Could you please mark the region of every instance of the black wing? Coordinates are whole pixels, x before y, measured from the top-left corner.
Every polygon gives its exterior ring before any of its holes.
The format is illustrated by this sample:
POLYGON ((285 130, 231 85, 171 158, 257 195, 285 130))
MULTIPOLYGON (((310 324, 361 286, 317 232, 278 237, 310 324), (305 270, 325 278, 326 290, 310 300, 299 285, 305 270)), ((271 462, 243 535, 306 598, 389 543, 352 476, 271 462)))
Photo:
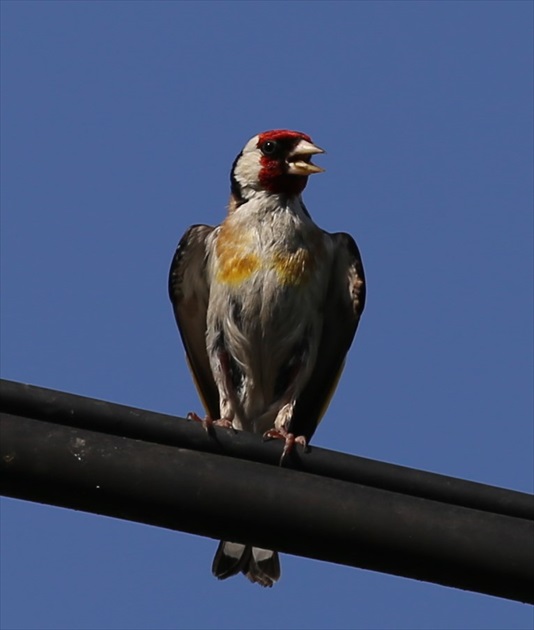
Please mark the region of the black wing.
POLYGON ((215 228, 205 225, 193 225, 186 231, 179 243, 171 265, 169 277, 169 293, 182 341, 186 351, 188 363, 205 410, 213 419, 220 416, 218 390, 212 374, 206 348, 206 321, 209 293, 209 283, 206 270, 206 241, 215 228))
POLYGON ((324 234, 333 240, 335 253, 330 281, 325 304, 323 329, 315 367, 306 386, 296 402, 294 413, 289 430, 296 435, 303 435, 310 440, 325 411, 336 388, 344 366, 346 355, 352 343, 365 303, 366 286, 363 267, 359 250, 354 240, 350 235, 344 233, 324 234))

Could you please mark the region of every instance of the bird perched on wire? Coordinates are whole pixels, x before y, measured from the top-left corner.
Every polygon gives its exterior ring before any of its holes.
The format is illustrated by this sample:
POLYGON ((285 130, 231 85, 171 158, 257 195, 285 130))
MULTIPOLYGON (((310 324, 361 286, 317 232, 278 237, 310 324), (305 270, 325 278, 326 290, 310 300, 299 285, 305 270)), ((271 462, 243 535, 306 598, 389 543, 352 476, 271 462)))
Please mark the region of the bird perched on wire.
MULTIPOLYGON (((306 134, 287 130, 274 130, 258 134, 248 141, 233 163, 231 174, 231 194, 226 218, 219 226, 195 225, 189 228, 180 241, 170 269, 169 292, 190 369, 210 422, 285 439, 284 455, 297 443, 308 444, 334 392, 365 304, 365 279, 360 255, 354 239, 346 233, 326 233, 315 224, 300 197, 310 175, 324 171, 310 161, 313 155, 324 153, 306 134)), ((253 582, 270 587, 280 576, 278 552, 224 541, 219 544, 212 571, 220 580, 242 571, 253 582)))

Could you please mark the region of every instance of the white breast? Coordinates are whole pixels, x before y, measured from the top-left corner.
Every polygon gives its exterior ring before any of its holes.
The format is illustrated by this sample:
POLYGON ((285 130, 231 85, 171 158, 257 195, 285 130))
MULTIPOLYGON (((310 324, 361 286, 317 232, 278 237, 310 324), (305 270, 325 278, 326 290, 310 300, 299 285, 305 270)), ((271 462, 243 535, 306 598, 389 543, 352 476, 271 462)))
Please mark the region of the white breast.
POLYGON ((263 204, 247 203, 231 215, 220 230, 230 230, 235 247, 225 245, 224 260, 236 252, 236 275, 224 275, 225 266, 215 247, 209 263, 211 282, 208 316, 207 348, 214 375, 220 368, 218 355, 221 342, 234 363, 234 372, 241 371, 240 379, 234 378, 235 393, 224 391, 226 385, 218 382, 222 402, 226 397, 234 415, 234 426, 248 430, 264 431, 271 426, 279 406, 280 384, 284 382, 285 374, 302 354, 302 365, 296 368, 299 389, 304 386, 315 363, 322 325, 322 312, 333 252, 323 249, 324 259, 315 261, 317 241, 322 233, 295 199, 295 204, 270 208, 263 204), (243 268, 247 273, 240 274, 240 260, 244 260, 243 268), (261 426, 255 426, 254 420, 261 416, 261 426), (301 261, 305 272, 302 276, 299 271, 301 261))

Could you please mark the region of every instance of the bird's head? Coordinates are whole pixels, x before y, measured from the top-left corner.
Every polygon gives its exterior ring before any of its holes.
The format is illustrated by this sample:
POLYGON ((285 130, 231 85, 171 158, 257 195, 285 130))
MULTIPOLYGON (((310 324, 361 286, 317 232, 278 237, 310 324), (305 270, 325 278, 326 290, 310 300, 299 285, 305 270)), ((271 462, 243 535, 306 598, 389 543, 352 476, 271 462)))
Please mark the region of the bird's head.
POLYGON ((274 130, 261 133, 253 137, 245 146, 234 162, 231 173, 232 194, 239 201, 244 201, 248 199, 258 191, 263 191, 274 194, 299 195, 305 187, 310 174, 323 172, 324 170, 311 162, 311 156, 325 152, 313 143, 310 137, 303 133, 289 130, 274 130))

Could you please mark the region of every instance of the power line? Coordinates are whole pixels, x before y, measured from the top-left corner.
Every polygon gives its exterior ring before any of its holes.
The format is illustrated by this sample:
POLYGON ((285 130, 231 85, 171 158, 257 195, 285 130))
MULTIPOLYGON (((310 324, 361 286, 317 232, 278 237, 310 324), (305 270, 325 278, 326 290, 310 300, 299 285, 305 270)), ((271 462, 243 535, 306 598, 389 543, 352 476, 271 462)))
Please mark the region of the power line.
POLYGON ((264 443, 258 435, 219 429, 210 437, 197 422, 8 381, 0 381, 1 465, 1 491, 7 496, 46 503, 214 537, 249 543, 284 552, 414 578, 521 601, 534 603, 534 496, 316 448, 303 455, 298 448, 290 469, 277 467, 282 445, 277 442, 264 443))

